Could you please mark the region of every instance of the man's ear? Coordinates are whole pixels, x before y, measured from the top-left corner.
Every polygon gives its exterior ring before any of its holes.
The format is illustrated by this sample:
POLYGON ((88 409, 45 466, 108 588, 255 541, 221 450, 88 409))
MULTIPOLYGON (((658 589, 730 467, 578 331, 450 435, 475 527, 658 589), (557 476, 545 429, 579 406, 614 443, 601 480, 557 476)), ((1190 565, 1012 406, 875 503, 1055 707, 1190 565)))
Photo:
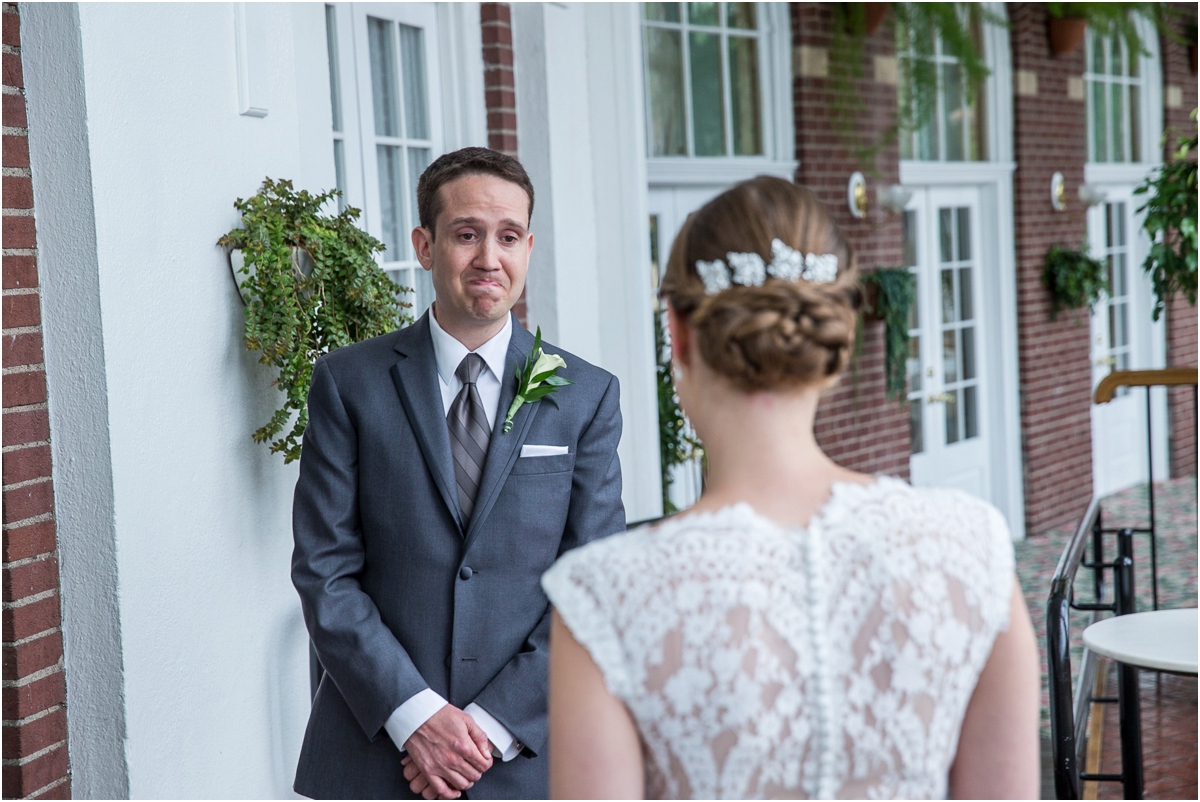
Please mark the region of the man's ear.
POLYGON ((423 227, 417 227, 412 230, 411 237, 413 248, 419 262, 424 269, 428 271, 432 269, 433 257, 432 258, 433 235, 431 231, 423 227))

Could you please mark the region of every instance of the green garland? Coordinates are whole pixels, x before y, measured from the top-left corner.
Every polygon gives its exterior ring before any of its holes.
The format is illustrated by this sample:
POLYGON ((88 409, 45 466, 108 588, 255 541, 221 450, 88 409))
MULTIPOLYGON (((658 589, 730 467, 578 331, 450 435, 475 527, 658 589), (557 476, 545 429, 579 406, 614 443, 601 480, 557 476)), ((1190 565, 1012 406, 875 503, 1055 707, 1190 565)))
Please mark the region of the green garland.
POLYGON ((1077 251, 1057 245, 1051 247, 1046 257, 1041 281, 1051 296, 1051 319, 1055 319, 1060 311, 1072 309, 1091 308, 1109 289, 1105 265, 1087 254, 1086 249, 1077 251))
POLYGON ((411 321, 397 295, 399 289, 376 263, 375 255, 386 247, 355 225, 361 211, 349 207, 335 216, 323 215, 320 209, 340 192, 334 189, 314 196, 306 191, 294 192, 291 181, 266 178, 258 194, 233 204, 242 216, 242 226, 221 237, 217 244, 243 252, 240 286, 245 301, 245 342, 247 349, 261 351, 260 363, 279 369, 274 385, 285 395, 282 405, 252 437, 257 442, 270 444, 271 453, 282 453, 286 464, 298 459, 308 418, 306 404, 315 359, 334 349, 392 331, 411 321), (297 248, 307 252, 313 263, 309 275, 300 267, 297 248), (288 433, 278 437, 294 414, 295 419, 288 433))
MULTIPOLYGON (((1166 305, 1177 293, 1182 293, 1193 307, 1197 296, 1197 161, 1189 155, 1197 148, 1198 138, 1194 135, 1180 140, 1172 161, 1155 169, 1142 185, 1134 190, 1134 194, 1150 194, 1148 201, 1137 211, 1146 213, 1143 227, 1152 243, 1142 268, 1151 276, 1156 298, 1153 316, 1157 321, 1166 305)), ((1197 109, 1190 114, 1194 124, 1197 119, 1197 109)))
POLYGON ((885 371, 886 391, 888 398, 903 399, 907 393, 906 378, 906 366, 909 355, 909 324, 911 311, 916 301, 916 276, 904 267, 877 268, 862 275, 863 287, 874 288, 872 309, 864 307, 864 312, 875 315, 883 320, 885 325, 885 371))
POLYGON ((687 434, 687 422, 678 402, 673 380, 670 350, 666 343, 662 312, 656 311, 654 315, 654 331, 657 360, 656 379, 658 405, 661 479, 663 514, 668 515, 679 511, 669 499, 669 489, 673 481, 671 468, 697 458, 702 458, 703 450, 699 441, 687 434))

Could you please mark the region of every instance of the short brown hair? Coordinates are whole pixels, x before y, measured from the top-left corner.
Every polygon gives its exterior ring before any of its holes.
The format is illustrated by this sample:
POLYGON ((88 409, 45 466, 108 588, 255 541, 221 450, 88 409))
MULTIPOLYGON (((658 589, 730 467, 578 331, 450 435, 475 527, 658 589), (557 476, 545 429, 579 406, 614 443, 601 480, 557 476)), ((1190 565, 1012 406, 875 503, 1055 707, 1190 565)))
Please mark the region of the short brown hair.
POLYGON ((494 150, 481 147, 469 147, 441 155, 427 167, 420 177, 416 191, 418 212, 420 225, 434 235, 436 220, 442 209, 442 202, 439 191, 443 185, 462 177, 481 174, 494 176, 518 185, 525 191, 529 199, 529 215, 531 219, 534 203, 534 188, 524 168, 517 159, 494 150))
POLYGON ((811 191, 780 178, 760 176, 729 188, 689 217, 673 243, 661 292, 671 306, 696 329, 699 351, 706 364, 746 392, 828 383, 846 367, 855 337, 857 309, 861 304, 854 251, 841 235, 827 209, 811 191), (771 263, 774 238, 803 253, 832 254, 838 258, 837 278, 828 284, 768 277, 760 287, 735 285, 709 296, 696 268, 697 260, 726 260, 730 252, 759 254, 767 264, 771 263))

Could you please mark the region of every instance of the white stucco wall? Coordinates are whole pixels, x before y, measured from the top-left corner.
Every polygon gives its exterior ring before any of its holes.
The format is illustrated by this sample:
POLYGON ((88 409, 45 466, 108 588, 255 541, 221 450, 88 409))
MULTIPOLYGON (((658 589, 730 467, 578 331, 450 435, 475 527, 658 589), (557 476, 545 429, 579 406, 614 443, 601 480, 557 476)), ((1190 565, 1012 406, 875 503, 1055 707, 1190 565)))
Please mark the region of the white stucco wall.
POLYGON ((79 9, 91 155, 100 300, 106 361, 126 713, 129 790, 132 797, 288 797, 308 708, 307 641, 295 592, 289 581, 291 495, 297 471, 249 437, 269 416, 281 396, 269 386, 272 375, 242 345, 242 308, 217 238, 239 222, 232 201, 254 193, 265 175, 293 179, 301 188, 322 189, 334 183, 327 135, 329 120, 323 5, 262 4, 250 12, 265 15, 266 57, 262 84, 266 118, 239 116, 232 4, 82 4, 79 9))

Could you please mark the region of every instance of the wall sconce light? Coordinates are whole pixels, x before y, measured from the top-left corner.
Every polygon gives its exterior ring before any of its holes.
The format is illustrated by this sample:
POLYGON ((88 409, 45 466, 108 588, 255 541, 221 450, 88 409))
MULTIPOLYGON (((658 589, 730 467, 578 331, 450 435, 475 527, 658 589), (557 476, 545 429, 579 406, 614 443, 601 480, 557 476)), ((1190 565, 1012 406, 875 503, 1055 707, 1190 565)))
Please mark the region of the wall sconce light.
POLYGON ((1065 199, 1066 195, 1064 178, 1061 172, 1055 172, 1052 177, 1051 182, 1051 200, 1054 210, 1060 212, 1066 210, 1066 204, 1065 199))
POLYGON ((887 212, 893 214, 902 212, 913 195, 912 191, 899 184, 894 184, 887 187, 880 187, 877 191, 877 198, 879 206, 887 212))
POLYGON ((861 172, 856 171, 850 177, 847 189, 847 198, 849 210, 855 218, 860 219, 865 216, 868 204, 867 192, 865 180, 861 172))
POLYGON ((1081 202, 1087 207, 1091 207, 1104 202, 1107 196, 1107 192, 1094 185, 1085 183, 1080 185, 1078 189, 1078 195, 1081 202))

